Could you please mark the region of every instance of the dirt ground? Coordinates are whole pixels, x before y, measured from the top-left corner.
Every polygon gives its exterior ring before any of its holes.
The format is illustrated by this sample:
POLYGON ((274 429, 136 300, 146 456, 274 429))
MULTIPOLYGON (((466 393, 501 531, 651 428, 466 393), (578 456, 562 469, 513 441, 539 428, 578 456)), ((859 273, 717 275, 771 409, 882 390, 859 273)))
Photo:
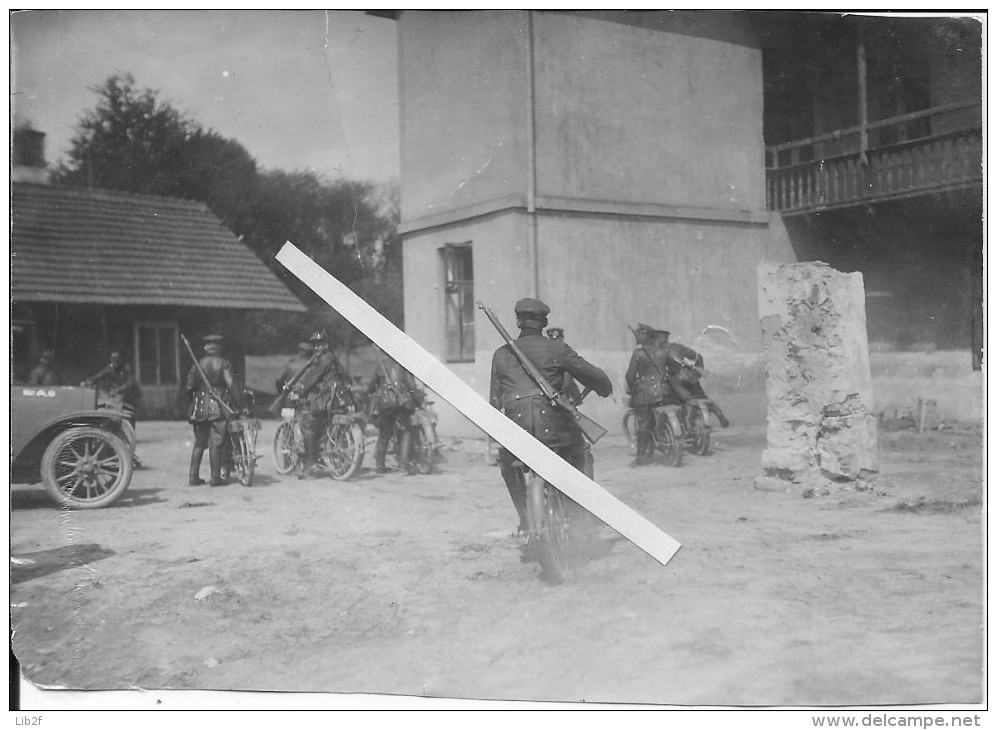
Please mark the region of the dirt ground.
POLYGON ((11 606, 15 650, 27 678, 42 685, 78 688, 237 689, 380 693, 438 697, 705 705, 806 706, 981 702, 983 698, 983 568, 982 433, 977 425, 919 434, 909 431, 880 434, 880 473, 872 490, 805 499, 798 493, 755 490, 765 430, 735 427, 715 434, 715 449, 703 458, 688 453, 682 467, 631 467, 632 453, 621 436, 608 435, 595 449, 597 481, 684 545, 665 567, 623 539, 608 533, 567 583, 553 587, 539 580, 537 564, 520 562, 519 543, 510 535, 516 518, 497 468, 485 464, 483 442, 446 440, 438 475, 374 474, 370 443, 362 472, 349 483, 275 476, 269 454, 273 422, 265 422, 257 451, 262 455, 254 487, 186 487, 189 429, 184 423, 139 423, 139 454, 145 462, 122 501, 102 511, 66 512, 52 507, 40 485, 13 487, 11 518, 11 606))

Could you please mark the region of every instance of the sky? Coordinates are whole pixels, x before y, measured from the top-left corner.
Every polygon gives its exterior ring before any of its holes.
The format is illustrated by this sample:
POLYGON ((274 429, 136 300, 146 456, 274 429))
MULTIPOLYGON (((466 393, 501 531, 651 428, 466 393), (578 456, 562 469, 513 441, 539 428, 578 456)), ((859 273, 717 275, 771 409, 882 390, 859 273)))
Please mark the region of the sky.
POLYGON ((241 143, 264 169, 310 170, 326 177, 383 182, 398 175, 399 161, 397 51, 395 21, 354 11, 292 10, 38 10, 12 13, 10 18, 12 111, 16 123, 29 122, 34 129, 46 133, 46 160, 51 166, 64 159, 77 120, 98 101, 92 89, 116 73, 131 73, 138 88, 157 89, 159 97, 204 127, 241 143))

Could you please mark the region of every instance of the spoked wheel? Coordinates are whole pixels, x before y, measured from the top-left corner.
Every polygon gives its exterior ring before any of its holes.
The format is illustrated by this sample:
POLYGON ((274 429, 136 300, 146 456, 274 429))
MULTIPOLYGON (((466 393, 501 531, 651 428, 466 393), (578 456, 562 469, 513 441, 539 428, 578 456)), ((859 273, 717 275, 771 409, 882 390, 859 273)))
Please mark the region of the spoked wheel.
POLYGON ((408 455, 406 469, 409 474, 429 474, 433 472, 435 457, 435 427, 430 423, 423 423, 418 426, 405 430, 401 452, 408 455))
POLYGON ((688 423, 691 439, 691 444, 693 452, 698 455, 704 455, 708 453, 710 447, 711 433, 711 429, 707 423, 702 410, 699 406, 693 406, 688 415, 688 423))
POLYGON ((532 475, 528 487, 528 503, 535 514, 540 516, 537 537, 540 562, 544 579, 551 584, 560 584, 565 580, 568 570, 568 551, 570 546, 569 531, 569 520, 566 501, 560 491, 536 475, 532 475))
POLYGON ((285 420, 280 423, 274 436, 272 451, 274 466, 277 473, 283 475, 289 474, 295 469, 298 459, 297 446, 295 442, 293 423, 285 420))
POLYGON ((47 492, 62 506, 80 509, 93 509, 107 506, 115 501, 127 490, 132 474, 132 454, 126 442, 114 433, 95 427, 80 427, 67 430, 57 435, 44 452, 41 465, 41 474, 47 492))
POLYGON ((255 434, 244 426, 230 434, 231 445, 232 475, 244 486, 251 486, 255 470, 255 434))
POLYGON ((625 413, 623 417, 622 425, 624 433, 627 437, 628 443, 631 449, 637 449, 637 417, 636 412, 632 409, 628 409, 625 413))
POLYGON ((359 424, 333 424, 326 429, 326 438, 322 446, 322 452, 321 459, 325 468, 334 480, 347 480, 355 474, 361 466, 365 450, 365 441, 362 429, 359 424))
POLYGON ((676 468, 681 465, 684 448, 683 442, 675 432, 670 419, 664 413, 654 413, 654 434, 657 448, 663 454, 665 463, 676 468))

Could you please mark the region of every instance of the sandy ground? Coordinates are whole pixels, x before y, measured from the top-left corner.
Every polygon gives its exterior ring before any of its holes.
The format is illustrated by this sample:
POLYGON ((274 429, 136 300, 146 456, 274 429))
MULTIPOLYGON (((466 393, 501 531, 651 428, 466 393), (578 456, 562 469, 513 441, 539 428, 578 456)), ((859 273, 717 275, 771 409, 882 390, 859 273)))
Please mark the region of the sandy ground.
POLYGON ((688 454, 682 467, 631 467, 632 454, 621 437, 609 435, 596 447, 596 481, 684 544, 666 567, 621 538, 601 540, 567 583, 553 587, 539 580, 537 565, 520 561, 519 543, 509 534, 516 520, 497 468, 486 465, 481 441, 447 442, 438 475, 373 474, 371 446, 362 472, 349 483, 276 477, 268 453, 275 422, 265 422, 258 449, 262 456, 254 487, 186 487, 189 428, 184 423, 140 423, 140 454, 145 462, 124 498, 108 509, 69 513, 53 508, 39 484, 12 490, 12 556, 11 603, 15 650, 27 678, 42 685, 81 688, 243 689, 381 693, 441 697, 706 705, 849 705, 982 702, 983 698, 983 530, 981 429, 880 434, 880 475, 872 490, 805 499, 797 492, 764 492, 753 488, 765 431, 734 428, 715 434, 715 450, 704 458, 688 454))

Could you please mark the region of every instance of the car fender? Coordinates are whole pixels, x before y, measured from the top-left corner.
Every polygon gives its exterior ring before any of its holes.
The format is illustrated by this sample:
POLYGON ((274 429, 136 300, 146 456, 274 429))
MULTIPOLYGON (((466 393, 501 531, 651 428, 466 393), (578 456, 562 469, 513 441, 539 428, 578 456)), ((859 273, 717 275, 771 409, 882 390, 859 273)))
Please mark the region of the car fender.
POLYGON ((14 465, 22 455, 39 447, 40 454, 56 434, 73 427, 95 425, 107 429, 107 422, 111 422, 113 426, 109 430, 124 438, 123 424, 126 420, 125 416, 119 412, 104 408, 97 410, 80 411, 52 418, 37 428, 24 442, 21 447, 11 458, 14 465))

